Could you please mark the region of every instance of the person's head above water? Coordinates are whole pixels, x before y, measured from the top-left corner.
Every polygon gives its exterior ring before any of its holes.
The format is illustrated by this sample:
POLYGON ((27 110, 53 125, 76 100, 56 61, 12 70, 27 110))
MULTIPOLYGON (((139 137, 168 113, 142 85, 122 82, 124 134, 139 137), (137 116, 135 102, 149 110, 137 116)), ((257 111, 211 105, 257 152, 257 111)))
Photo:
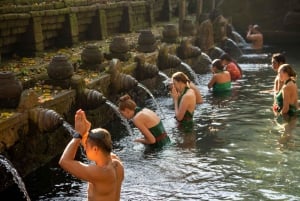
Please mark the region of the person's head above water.
POLYGON ((223 67, 222 63, 220 59, 216 59, 214 60, 213 60, 212 64, 212 68, 216 68, 216 70, 221 71, 225 70, 224 69, 224 65, 223 67))
POLYGON ((254 26, 253 24, 253 30, 258 31, 256 32, 261 32, 261 29, 259 25, 255 24, 254 26))
POLYGON ((172 77, 173 82, 174 84, 174 80, 178 82, 181 82, 186 84, 190 83, 190 80, 186 74, 182 72, 177 72, 173 74, 172 77))
POLYGON ((233 61, 232 57, 227 53, 225 53, 221 55, 219 59, 221 60, 232 61, 233 61))
POLYGON ((131 119, 134 115, 135 110, 137 106, 135 102, 131 98, 128 94, 124 95, 119 98, 119 110, 124 117, 128 119, 131 119))
POLYGON ((86 147, 91 146, 91 148, 95 146, 102 150, 104 154, 110 155, 110 154, 112 151, 112 142, 110 133, 105 129, 101 128, 96 128, 89 131, 86 143, 86 147))
POLYGON ((272 56, 271 62, 272 64, 272 68, 276 71, 278 70, 279 66, 285 63, 286 63, 286 59, 283 53, 274 53, 272 56))

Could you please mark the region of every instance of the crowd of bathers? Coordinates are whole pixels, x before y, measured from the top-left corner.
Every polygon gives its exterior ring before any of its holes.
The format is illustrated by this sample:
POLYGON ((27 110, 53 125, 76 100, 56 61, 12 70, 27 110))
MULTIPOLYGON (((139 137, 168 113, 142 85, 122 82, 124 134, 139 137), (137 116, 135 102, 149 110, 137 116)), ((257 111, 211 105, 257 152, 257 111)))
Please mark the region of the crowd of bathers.
MULTIPOLYGON (((121 188, 124 177, 124 167, 119 157, 112 153, 112 142, 110 134, 106 129, 100 128, 91 129, 91 124, 83 110, 79 109, 75 115, 75 126, 76 133, 66 147, 59 161, 59 165, 68 172, 76 177, 88 182, 88 200, 101 200, 116 201, 120 200, 121 188), (86 164, 75 159, 76 153, 80 146, 84 147, 87 158, 94 163, 86 164)), ((134 140, 134 142, 145 144, 146 146, 156 148, 161 148, 171 143, 170 137, 167 132, 160 117, 155 112, 148 108, 140 108, 136 103, 128 94, 119 97, 119 110, 122 116, 133 122, 134 126, 138 128, 142 136, 134 140)), ((284 55, 278 52, 272 56, 272 67, 277 74, 274 81, 274 87, 270 91, 274 97, 273 111, 276 116, 292 116, 296 114, 298 110, 298 90, 296 82, 296 71, 287 63, 284 55)), ((203 104, 203 99, 201 93, 197 86, 193 83, 185 73, 180 71, 174 73, 171 77, 171 81, 168 88, 174 104, 174 116, 178 123, 178 128, 187 131, 193 128, 193 117, 197 104, 203 104)), ((242 78, 243 74, 242 70, 238 63, 228 54, 224 53, 220 57, 213 60, 211 67, 212 76, 207 85, 208 89, 216 93, 222 93, 232 90, 232 83, 242 78)), ((254 49, 261 49, 263 39, 258 26, 250 26, 247 35, 247 39, 252 41, 252 45, 254 49)), ((213 30, 211 22, 205 20, 200 27, 200 33, 211 33, 205 29, 213 30), (203 25, 208 23, 208 27, 203 25)), ((209 50, 214 43, 213 39, 209 45, 206 40, 198 43, 200 43, 203 50, 209 50)), ((214 14, 220 22, 222 16, 214 14)))

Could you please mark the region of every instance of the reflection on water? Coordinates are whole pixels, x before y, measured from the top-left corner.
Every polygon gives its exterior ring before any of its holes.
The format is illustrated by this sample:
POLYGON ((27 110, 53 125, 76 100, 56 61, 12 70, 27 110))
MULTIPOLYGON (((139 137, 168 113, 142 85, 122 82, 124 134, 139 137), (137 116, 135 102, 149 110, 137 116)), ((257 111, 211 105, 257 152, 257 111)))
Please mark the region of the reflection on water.
MULTIPOLYGON (((172 140, 172 145, 158 152, 148 152, 143 145, 133 142, 137 135, 141 135, 137 129, 133 128, 133 134, 120 137, 114 142, 115 152, 119 155, 125 165, 125 178, 122 189, 121 200, 126 201, 172 201, 183 200, 187 201, 202 200, 300 200, 300 194, 300 156, 299 137, 300 129, 296 121, 288 127, 278 119, 274 118, 271 108, 274 99, 270 93, 259 93, 272 88, 275 75, 269 64, 240 64, 244 72, 244 77, 233 85, 233 92, 224 96, 216 96, 206 88, 212 74, 198 75, 200 86, 199 87, 204 97, 205 103, 197 106, 194 116, 195 122, 194 132, 189 134, 183 133, 178 130, 176 121, 174 117, 173 102, 169 96, 155 97, 164 112, 165 118, 163 122, 172 140), (278 139, 287 131, 292 134, 292 139, 285 142, 278 139)), ((86 195, 86 184, 70 176, 59 168, 56 161, 47 168, 48 173, 37 173, 26 183, 33 200, 62 200, 82 200, 86 195), (39 183, 48 180, 48 188, 43 188, 39 183), (48 175, 47 180, 43 175, 48 175)), ((114 123, 114 130, 110 130, 113 136, 121 132, 114 123)), ((300 67, 294 65, 299 73, 300 67)))

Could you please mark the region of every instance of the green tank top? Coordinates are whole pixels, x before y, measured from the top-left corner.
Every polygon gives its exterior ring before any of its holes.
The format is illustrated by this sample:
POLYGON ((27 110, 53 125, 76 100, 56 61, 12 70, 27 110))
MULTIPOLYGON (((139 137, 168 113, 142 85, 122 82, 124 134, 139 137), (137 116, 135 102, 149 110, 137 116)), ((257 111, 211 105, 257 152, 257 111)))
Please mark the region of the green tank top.
POLYGON ((171 142, 169 136, 168 136, 162 123, 162 121, 161 120, 158 124, 151 128, 149 128, 150 132, 152 133, 156 140, 156 142, 154 142, 156 143, 149 145, 155 147, 159 147, 159 148, 164 146, 165 145, 170 143, 171 142))
MULTIPOLYGON (((192 113, 188 111, 186 111, 182 120, 178 122, 180 123, 179 126, 180 128, 184 128, 184 130, 190 130, 193 126, 193 113, 192 113)), ((184 94, 188 91, 189 87, 185 87, 185 88, 182 94, 179 96, 178 101, 178 105, 179 107, 182 98, 184 94)))
MULTIPOLYGON (((281 112, 283 105, 283 97, 282 90, 281 90, 276 94, 275 99, 276 103, 278 107, 277 108, 277 112, 281 112)), ((297 113, 297 109, 295 105, 289 105, 289 110, 287 114, 291 116, 295 115, 297 113)), ((291 81, 295 83, 295 81, 291 79, 287 80, 284 84, 285 85, 289 82, 291 81)))
MULTIPOLYGON (((156 141, 154 144, 150 144, 151 147, 160 148, 167 144, 169 144, 171 141, 165 130, 164 126, 163 125, 161 120, 158 124, 150 128, 149 129, 149 130, 152 134, 155 137, 156 141)), ((136 114, 142 110, 144 108, 136 107, 135 110, 135 114, 136 114)))
POLYGON ((224 83, 215 83, 213 86, 213 92, 220 92, 227 91, 231 90, 231 81, 224 83))

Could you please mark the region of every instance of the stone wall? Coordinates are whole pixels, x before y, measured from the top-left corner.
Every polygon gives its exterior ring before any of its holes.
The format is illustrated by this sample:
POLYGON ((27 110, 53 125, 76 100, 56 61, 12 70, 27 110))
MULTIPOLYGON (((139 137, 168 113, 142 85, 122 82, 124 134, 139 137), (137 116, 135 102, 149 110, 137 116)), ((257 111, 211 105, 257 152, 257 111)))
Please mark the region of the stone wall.
POLYGON ((70 1, 45 1, 41 3, 37 1, 16 1, 12 3, 8 3, 8 1, 1 2, 0 13, 0 50, 2 57, 14 55, 23 56, 33 56, 49 49, 65 47, 69 47, 81 41, 92 40, 101 40, 118 33, 127 33, 151 27, 154 21, 158 21, 163 20, 168 21, 172 16, 173 11, 177 6, 177 0, 141 1, 122 1, 114 3, 105 3, 108 1, 82 1, 84 0, 70 1))
POLYGON ((245 36, 249 24, 258 24, 261 28, 265 38, 265 42, 270 43, 300 43, 300 38, 299 40, 300 32, 300 1, 294 0, 288 0, 284 1, 278 0, 228 0, 224 1, 216 1, 221 2, 220 7, 222 11, 224 16, 231 19, 232 23, 238 32, 243 36, 245 36))

